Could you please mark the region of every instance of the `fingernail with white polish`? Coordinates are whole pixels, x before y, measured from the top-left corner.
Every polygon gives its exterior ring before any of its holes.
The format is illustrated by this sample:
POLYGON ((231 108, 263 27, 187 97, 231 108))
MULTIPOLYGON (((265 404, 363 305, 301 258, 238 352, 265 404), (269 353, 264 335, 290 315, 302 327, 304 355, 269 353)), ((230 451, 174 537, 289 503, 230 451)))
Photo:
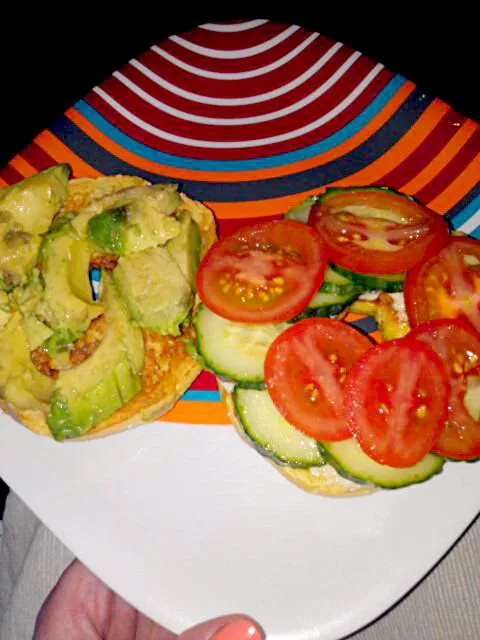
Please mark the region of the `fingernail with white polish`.
POLYGON ((212 640, 264 640, 264 635, 256 625, 251 620, 245 619, 241 619, 226 625, 213 635, 212 640))

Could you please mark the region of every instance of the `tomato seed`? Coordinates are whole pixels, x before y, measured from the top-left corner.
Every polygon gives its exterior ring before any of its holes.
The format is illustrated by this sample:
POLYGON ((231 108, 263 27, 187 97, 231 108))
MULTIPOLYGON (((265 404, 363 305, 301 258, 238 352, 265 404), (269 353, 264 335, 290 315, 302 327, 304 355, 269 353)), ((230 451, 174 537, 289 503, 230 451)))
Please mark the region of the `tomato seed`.
POLYGON ((378 413, 382 414, 383 415, 387 415, 389 414, 389 410, 388 406, 383 403, 382 403, 378 405, 378 413))
POLYGON ((427 413, 427 409, 426 405, 422 404, 417 408, 415 413, 417 417, 422 419, 426 417, 427 413))
POLYGON ((335 353, 331 353, 328 357, 330 361, 330 362, 335 363, 338 361, 338 355, 335 353))

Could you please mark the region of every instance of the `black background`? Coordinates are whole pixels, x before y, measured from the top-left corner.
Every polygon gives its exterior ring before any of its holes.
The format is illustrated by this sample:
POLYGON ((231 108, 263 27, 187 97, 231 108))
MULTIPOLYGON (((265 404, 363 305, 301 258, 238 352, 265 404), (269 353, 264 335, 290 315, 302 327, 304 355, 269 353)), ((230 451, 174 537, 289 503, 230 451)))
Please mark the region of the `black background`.
POLYGON ((289 24, 294 23, 341 41, 383 63, 389 68, 416 82, 425 93, 443 98, 456 109, 476 119, 480 119, 480 102, 478 98, 478 48, 473 17, 460 6, 443 11, 436 5, 435 14, 420 19, 414 5, 384 5, 377 11, 371 3, 362 3, 362 8, 353 10, 338 1, 336 6, 316 0, 308 10, 299 3, 291 3, 295 8, 271 10, 266 3, 255 3, 256 10, 243 8, 215 10, 207 7, 188 9, 180 1, 167 12, 164 3, 156 3, 153 9, 143 2, 130 2, 125 9, 113 4, 110 14, 101 15, 89 5, 80 5, 56 11, 44 3, 37 16, 30 8, 20 20, 3 21, 0 34, 1 91, 0 106, 0 166, 25 145, 44 127, 96 84, 109 76, 111 72, 152 45, 171 35, 191 28, 202 22, 233 18, 268 18, 289 24))
MULTIPOLYGON (((110 11, 104 15, 98 13, 103 4, 65 4, 60 8, 45 2, 37 9, 11 6, 9 15, 2 16, 0 41, 0 167, 25 146, 34 136, 93 86, 109 76, 111 72, 152 45, 173 34, 188 30, 199 24, 216 20, 266 18, 289 24, 298 24, 311 31, 318 31, 365 53, 394 71, 416 82, 425 93, 440 97, 468 116, 480 121, 480 105, 478 83, 478 47, 475 21, 463 4, 450 3, 445 11, 436 2, 423 19, 418 16, 418 7, 428 3, 384 3, 377 9, 373 3, 362 3, 353 10, 344 3, 316 1, 306 9, 301 2, 291 2, 288 9, 273 9, 263 2, 254 2, 255 10, 244 3, 231 3, 235 8, 212 9, 208 4, 192 9, 181 2, 148 4, 134 1, 124 6, 109 2, 110 11)), ((2 492, 0 488, 0 513, 2 492)))

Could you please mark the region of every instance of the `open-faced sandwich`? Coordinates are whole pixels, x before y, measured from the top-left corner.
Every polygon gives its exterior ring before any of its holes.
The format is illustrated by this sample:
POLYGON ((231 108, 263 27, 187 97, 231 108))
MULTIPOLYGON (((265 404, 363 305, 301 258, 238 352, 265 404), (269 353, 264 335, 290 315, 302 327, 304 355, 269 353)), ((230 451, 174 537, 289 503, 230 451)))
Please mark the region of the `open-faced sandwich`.
POLYGON ((196 348, 202 365, 217 376, 222 396, 238 433, 289 480, 309 492, 325 495, 363 495, 379 488, 394 489, 422 482, 441 472, 446 460, 476 460, 480 455, 480 241, 450 233, 446 220, 408 197, 383 187, 331 189, 300 204, 279 221, 256 224, 215 243, 201 262, 197 276, 197 289, 202 303, 195 309, 194 320, 196 348), (368 315, 375 320, 373 336, 368 334, 368 315))
POLYGON ((71 180, 69 166, 60 164, 0 191, 0 407, 37 434, 51 435, 58 440, 94 437, 114 433, 129 426, 154 419, 169 410, 202 369, 187 353, 185 343, 192 333, 191 319, 195 298, 195 277, 199 260, 216 238, 215 220, 209 209, 178 192, 176 185, 151 185, 139 177, 119 176, 71 180))

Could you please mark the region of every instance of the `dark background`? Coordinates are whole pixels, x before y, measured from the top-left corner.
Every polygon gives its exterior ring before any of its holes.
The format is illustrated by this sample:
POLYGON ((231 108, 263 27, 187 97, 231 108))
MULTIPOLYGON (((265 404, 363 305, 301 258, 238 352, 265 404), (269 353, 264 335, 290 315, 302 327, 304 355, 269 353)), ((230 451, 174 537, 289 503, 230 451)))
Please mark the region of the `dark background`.
MULTIPOLYGON (((42 3, 38 10, 12 7, 12 15, 3 19, 0 40, 0 167, 4 164, 57 116, 114 70, 152 45, 173 34, 190 29, 199 24, 216 20, 266 18, 290 24, 299 24, 308 30, 317 31, 361 51, 417 83, 425 93, 440 97, 468 116, 480 121, 480 105, 478 83, 478 51, 476 22, 461 3, 450 4, 444 12, 437 3, 426 18, 420 18, 417 10, 420 3, 383 4, 380 11, 371 3, 362 3, 362 7, 353 10, 344 3, 326 3, 316 1, 307 9, 299 2, 292 2, 290 9, 274 10, 265 3, 257 2, 254 10, 239 2, 236 9, 212 10, 208 6, 192 9, 181 3, 156 3, 153 8, 142 2, 131 2, 126 5, 112 4, 110 14, 98 14, 99 6, 64 4, 62 9, 55 9, 54 5, 42 3)), ((2 491, 0 487, 0 513, 2 491)))

